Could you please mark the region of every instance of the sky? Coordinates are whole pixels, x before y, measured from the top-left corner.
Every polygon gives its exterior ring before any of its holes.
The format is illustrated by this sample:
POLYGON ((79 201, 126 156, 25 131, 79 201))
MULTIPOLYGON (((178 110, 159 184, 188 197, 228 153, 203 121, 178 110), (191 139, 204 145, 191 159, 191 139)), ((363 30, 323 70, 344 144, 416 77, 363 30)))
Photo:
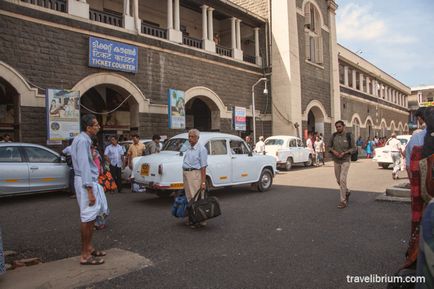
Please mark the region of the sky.
POLYGON ((434 85, 434 0, 335 0, 339 7, 336 13, 336 26, 338 43, 349 49, 373 64, 404 84, 410 87, 426 85, 434 85))

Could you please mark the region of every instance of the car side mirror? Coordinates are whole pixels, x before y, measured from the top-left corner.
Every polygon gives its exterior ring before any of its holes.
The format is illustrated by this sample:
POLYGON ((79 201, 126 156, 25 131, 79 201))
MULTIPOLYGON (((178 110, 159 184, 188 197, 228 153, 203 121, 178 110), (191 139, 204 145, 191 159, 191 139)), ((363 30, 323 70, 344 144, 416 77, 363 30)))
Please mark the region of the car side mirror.
POLYGON ((64 156, 60 156, 59 158, 59 162, 62 163, 66 163, 66 157, 64 156))
POLYGON ((183 153, 182 150, 179 154, 179 156, 183 156, 183 153))
POLYGON ((250 151, 248 154, 249 157, 252 157, 253 155, 254 154, 250 151))

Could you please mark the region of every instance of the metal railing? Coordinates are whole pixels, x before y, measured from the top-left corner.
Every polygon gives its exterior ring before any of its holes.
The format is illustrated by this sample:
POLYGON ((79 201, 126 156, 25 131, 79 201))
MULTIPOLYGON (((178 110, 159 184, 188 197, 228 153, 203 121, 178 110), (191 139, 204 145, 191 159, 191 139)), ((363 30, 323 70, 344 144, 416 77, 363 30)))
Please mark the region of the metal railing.
POLYGON ((216 45, 216 53, 223 56, 232 57, 232 49, 224 47, 225 46, 216 45))
POLYGON ((61 12, 67 12, 67 0, 20 0, 23 2, 32 4, 43 7, 61 12))
POLYGON ((89 12, 89 19, 95 21, 104 23, 119 27, 123 27, 123 23, 122 16, 114 14, 108 12, 104 12, 92 9, 90 9, 89 12))
POLYGON ((243 61, 251 63, 256 64, 256 57, 254 56, 247 55, 243 55, 243 61))
POLYGON ((197 48, 202 49, 202 40, 187 36, 184 35, 183 38, 183 44, 185 44, 185 45, 197 48))
POLYGON ((167 39, 167 30, 162 28, 161 28, 142 22, 141 28, 141 32, 144 34, 145 34, 161 38, 166 39, 167 39))

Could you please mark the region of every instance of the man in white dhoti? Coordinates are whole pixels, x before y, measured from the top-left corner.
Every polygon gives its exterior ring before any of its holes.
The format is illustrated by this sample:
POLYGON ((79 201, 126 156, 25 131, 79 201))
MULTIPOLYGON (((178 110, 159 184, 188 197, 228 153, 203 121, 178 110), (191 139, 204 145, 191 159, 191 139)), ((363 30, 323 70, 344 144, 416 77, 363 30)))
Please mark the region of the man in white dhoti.
POLYGON ((71 154, 75 175, 74 181, 77 199, 80 210, 81 224, 81 239, 82 243, 80 264, 85 265, 99 265, 105 263, 102 257, 106 255, 105 252, 96 250, 91 243, 94 224, 97 216, 101 214, 108 214, 108 210, 107 201, 103 189, 98 183, 98 170, 93 160, 91 152, 91 136, 95 136, 98 132, 100 127, 95 116, 91 114, 83 116, 81 120, 81 127, 82 131, 79 135, 75 137, 71 147, 71 154))

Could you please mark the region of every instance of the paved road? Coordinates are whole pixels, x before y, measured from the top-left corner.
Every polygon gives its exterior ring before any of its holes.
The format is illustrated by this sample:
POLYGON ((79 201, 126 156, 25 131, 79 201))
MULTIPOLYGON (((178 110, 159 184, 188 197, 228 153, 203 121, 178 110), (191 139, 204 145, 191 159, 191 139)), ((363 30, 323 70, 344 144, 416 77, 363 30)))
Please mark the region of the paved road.
MULTIPOLYGON (((223 215, 211 221, 205 229, 195 230, 186 227, 170 215, 171 200, 158 198, 151 195, 127 193, 108 195, 111 211, 108 230, 96 232, 96 242, 102 249, 119 248, 137 253, 151 260, 153 266, 107 281, 87 286, 86 288, 307 288, 385 288, 385 284, 347 284, 346 275, 392 274, 402 262, 410 229, 410 209, 408 204, 375 201, 376 194, 392 183, 391 170, 379 170, 369 159, 351 164, 350 183, 353 190, 349 207, 343 210, 337 209, 338 197, 331 164, 320 168, 298 168, 278 175, 272 190, 265 193, 256 192, 248 186, 219 190, 212 192, 220 199, 223 215)), ((45 195, 0 199, 0 217, 5 248, 19 252, 22 257, 39 257, 46 262, 78 255, 79 247, 78 209, 76 201, 58 193, 45 195)))

